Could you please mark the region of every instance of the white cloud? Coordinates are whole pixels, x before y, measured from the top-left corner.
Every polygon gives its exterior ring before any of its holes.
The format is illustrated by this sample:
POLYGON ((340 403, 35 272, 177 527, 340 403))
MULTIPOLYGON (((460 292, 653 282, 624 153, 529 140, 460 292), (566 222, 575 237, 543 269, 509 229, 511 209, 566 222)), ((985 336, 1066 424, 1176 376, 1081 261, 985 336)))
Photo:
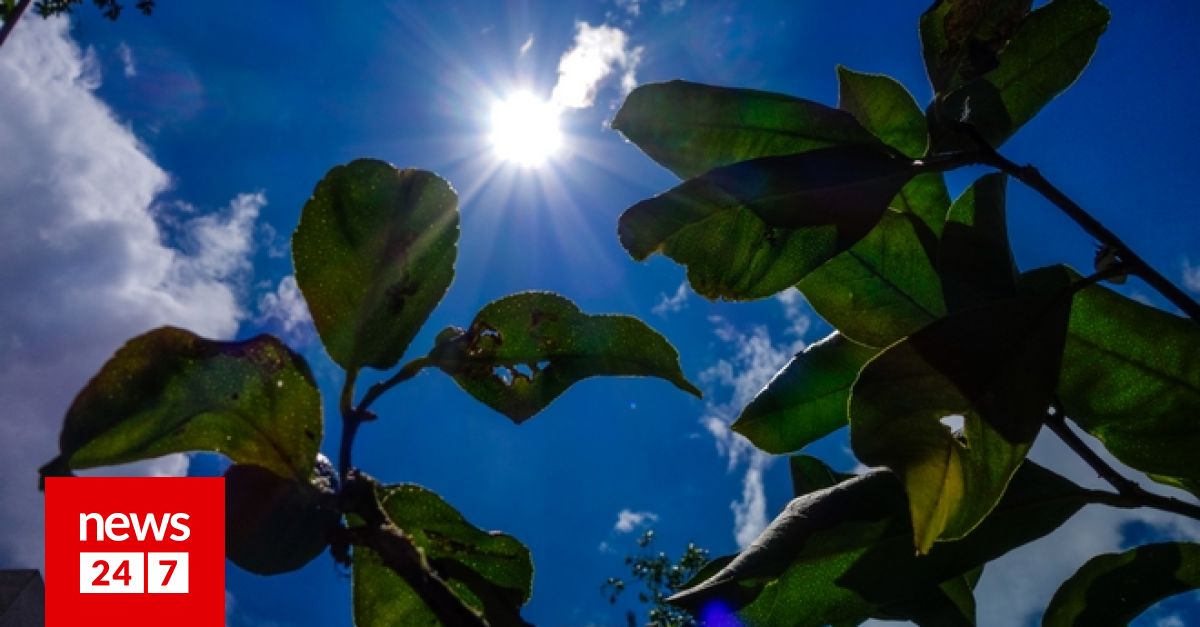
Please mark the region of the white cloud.
MULTIPOLYGON (((731 471, 745 462, 741 499, 730 503, 734 517, 734 536, 740 547, 747 547, 769 523, 762 473, 772 464, 772 457, 758 450, 743 437, 728 428, 740 412, 791 357, 804 347, 803 336, 797 330, 807 329, 809 317, 800 300, 782 294, 779 300, 789 325, 785 334, 793 337, 779 342, 774 341, 766 326, 754 326, 748 330, 738 329, 720 317, 712 318, 718 338, 733 349, 733 355, 720 359, 700 374, 700 381, 709 387, 727 390, 725 402, 709 401, 701 422, 715 439, 719 452, 726 457, 731 471)), ((708 399, 723 396, 710 389, 708 399)))
POLYGON ((627 13, 630 17, 636 17, 640 15, 640 0, 616 0, 616 5, 627 13))
MULTIPOLYGON (((180 242, 180 249, 172 248, 151 211, 156 198, 169 185, 169 176, 150 159, 137 139, 93 93, 100 79, 93 53, 82 51, 70 38, 66 18, 21 20, 0 57, 0 154, 9 155, 0 171, 0 279, 6 290, 0 304, 0 436, 6 452, 0 459, 0 524, 0 566, 40 566, 42 559, 42 498, 36 490, 36 468, 56 454, 60 420, 75 393, 125 339, 162 324, 176 324, 211 337, 232 337, 244 315, 237 301, 251 245, 250 230, 265 199, 256 194, 240 196, 219 214, 192 216, 178 224, 170 240, 180 242)), ((121 471, 149 474, 177 474, 186 470, 186 457, 170 456, 121 471)))
POLYGON ((686 0, 661 0, 660 7, 662 14, 668 14, 676 12, 682 9, 686 4, 686 0))
POLYGON ((1185 627, 1185 624, 1181 617, 1177 615, 1172 615, 1159 619, 1156 623, 1156 627, 1185 627))
POLYGON ((1183 266, 1183 272, 1182 276, 1185 289, 1196 294, 1200 294, 1200 266, 1193 266, 1190 261, 1185 259, 1183 266))
POLYGON ((136 60, 130 47, 124 41, 118 44, 116 51, 118 56, 122 63, 124 77, 131 78, 137 75, 136 60))
POLYGON ((749 467, 743 479, 743 490, 742 499, 731 504, 735 519, 734 529, 736 541, 739 547, 744 548, 750 545, 766 527, 769 522, 767 514, 767 506, 762 477, 763 471, 772 459, 760 453, 751 456, 749 467))
POLYGON ((519 51, 519 56, 523 56, 528 53, 534 44, 534 35, 530 34, 524 43, 520 46, 519 51))
POLYGON ((258 302, 258 314, 255 320, 260 325, 274 326, 289 343, 296 344, 307 342, 315 331, 312 325, 312 318, 296 282, 294 275, 289 275, 281 279, 275 290, 262 295, 258 302))
POLYGON ((614 526, 614 531, 621 533, 628 533, 640 527, 647 525, 652 524, 658 520, 657 514, 647 511, 634 511, 627 509, 622 509, 617 516, 617 520, 614 526))
POLYGON ((668 295, 664 293, 660 294, 660 301, 651 310, 653 314, 664 317, 671 313, 677 313, 686 307, 688 296, 688 289, 687 282, 685 281, 680 283, 674 294, 668 295))
POLYGON ((560 61, 558 71, 559 77, 551 97, 552 104, 565 108, 586 108, 591 106, 602 83, 616 72, 620 71, 620 86, 623 93, 629 93, 636 85, 636 68, 640 61, 643 47, 630 48, 627 34, 619 28, 606 25, 594 26, 582 21, 576 23, 576 34, 573 47, 564 54, 560 61))

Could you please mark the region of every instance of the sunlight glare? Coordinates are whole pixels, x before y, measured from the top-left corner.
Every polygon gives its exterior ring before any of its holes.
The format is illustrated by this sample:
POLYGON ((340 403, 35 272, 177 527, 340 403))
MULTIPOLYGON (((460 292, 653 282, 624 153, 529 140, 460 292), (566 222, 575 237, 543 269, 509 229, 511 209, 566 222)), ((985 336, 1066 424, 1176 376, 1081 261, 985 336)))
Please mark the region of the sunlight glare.
POLYGON ((491 137, 494 150, 502 159, 524 166, 533 167, 541 164, 559 149, 562 139, 559 127, 559 108, 526 92, 519 92, 493 105, 491 120, 492 124, 491 137))

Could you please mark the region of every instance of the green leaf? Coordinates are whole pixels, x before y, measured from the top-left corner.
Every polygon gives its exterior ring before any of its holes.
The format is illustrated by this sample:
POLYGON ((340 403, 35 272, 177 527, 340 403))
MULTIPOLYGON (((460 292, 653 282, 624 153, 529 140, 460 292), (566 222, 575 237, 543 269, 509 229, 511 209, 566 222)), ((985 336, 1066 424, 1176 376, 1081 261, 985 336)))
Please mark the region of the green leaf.
POLYGON ((429 358, 475 398, 519 423, 539 412, 574 383, 593 376, 651 376, 661 378, 694 395, 701 396, 701 392, 685 378, 680 368, 677 352, 666 339, 637 318, 618 315, 587 315, 566 298, 547 292, 526 292, 508 296, 486 305, 477 315, 468 329, 447 329, 441 336, 429 358))
POLYGON ((700 178, 716 186, 735 198, 770 226, 792 229, 837 224, 840 239, 853 243, 875 224, 892 199, 919 170, 912 162, 873 147, 846 146, 820 149, 792 155, 754 159, 711 170, 700 178))
MULTIPOLYGON (((388 517, 423 553, 430 566, 469 607, 481 613, 493 624, 519 620, 515 610, 529 600, 532 588, 533 566, 528 549, 511 535, 477 529, 438 495, 420 486, 406 484, 380 488, 380 501, 388 517)), ((356 546, 353 556, 353 597, 355 624, 362 627, 420 624, 437 624, 437 620, 413 590, 397 575, 384 565, 380 557, 369 548, 356 546)))
POLYGON ((323 343, 331 358, 349 372, 366 365, 383 370, 395 365, 452 282, 459 229, 456 193, 447 182, 431 172, 410 169, 400 170, 383 161, 362 159, 332 168, 318 184, 304 208, 292 242, 296 278, 323 343))
POLYGON ((1050 267, 1023 276, 1023 293, 1018 297, 951 314, 886 349, 863 368, 852 390, 850 405, 851 443, 856 456, 866 464, 888 466, 903 478, 910 503, 917 551, 928 552, 936 540, 961 538, 982 521, 997 503, 1040 429, 1046 411, 1053 401, 1070 308, 1070 274, 1063 267, 1050 267), (940 420, 951 415, 963 416, 962 442, 940 420))
POLYGON ((998 55, 1028 13, 1033 0, 938 0, 920 18, 920 33, 926 69, 935 92, 941 94, 947 93, 996 68, 1000 63, 998 55))
POLYGON ((1088 502, 1088 494, 1073 483, 1029 461, 1014 476, 1010 488, 988 519, 963 540, 937 544, 927 556, 915 555, 904 489, 890 471, 876 471, 793 500, 751 546, 715 573, 672 597, 671 601, 694 611, 717 604, 736 611, 745 624, 802 626, 859 621, 869 618, 909 618, 921 603, 955 603, 944 583, 959 578, 972 585, 976 568, 1012 549, 1032 541, 1054 530, 1088 502))
POLYGON ((791 286, 812 270, 861 239, 878 222, 888 202, 915 172, 910 164, 874 148, 830 148, 795 155, 757 159, 719 168, 685 182, 666 193, 634 205, 621 216, 618 229, 622 244, 634 259, 642 260, 657 251, 688 267, 688 279, 694 290, 705 297, 745 300, 767 297, 791 286))
POLYGON ((919 158, 925 154, 928 146, 928 131, 924 113, 905 87, 892 78, 885 75, 860 73, 838 65, 839 91, 839 108, 852 114, 860 124, 886 144, 911 158, 919 158))
POLYGON ((692 178, 714 168, 760 157, 788 155, 826 147, 849 144, 878 145, 877 141, 847 113, 818 103, 781 94, 742 89, 725 88, 681 81, 641 85, 631 92, 612 122, 612 126, 652 158, 682 178, 692 178))
POLYGON ((1120 553, 1105 554, 1092 558, 1061 586, 1052 599, 1043 619, 1043 627, 1062 627, 1081 626, 1096 627, 1128 625, 1141 613, 1159 601, 1174 595, 1200 588, 1200 544, 1170 542, 1143 546, 1120 553))
POLYGON ((941 243, 938 266, 946 302, 952 311, 985 304, 996 299, 1010 298, 1016 293, 1017 271, 1009 242, 1006 222, 1005 195, 1006 176, 1002 174, 988 174, 975 181, 954 203, 950 209, 941 243))
POLYGON ((831 487, 841 482, 854 478, 855 475, 835 471, 818 458, 807 455, 797 455, 789 458, 789 465, 793 488, 793 497, 799 497, 809 493, 831 487))
POLYGON ((937 244, 923 222, 911 213, 888 210, 874 229, 847 251, 837 256, 801 280, 797 285, 815 311, 849 338, 869 346, 882 347, 908 335, 944 315, 946 311, 941 282, 930 251, 936 250, 937 244))
POLYGON ((1200 329, 1196 323, 1131 300, 1101 286, 1093 284, 1075 295, 1058 391, 1067 416, 1103 443, 1112 454, 1131 467, 1155 475, 1154 479, 1193 489, 1200 484, 1200 466, 1196 462, 1196 451, 1200 449, 1200 329))
POLYGON ((847 406, 851 388, 861 368, 878 351, 858 344, 835 332, 819 342, 812 344, 790 361, 751 401, 732 425, 732 429, 746 437, 757 447, 769 453, 781 454, 801 449, 847 424, 847 406))
MULTIPOLYGON (((1027 15, 1000 54, 998 66, 947 95, 944 100, 935 102, 937 126, 944 126, 946 121, 961 120, 975 127, 992 146, 999 146, 1055 97, 1069 87, 1080 76, 1096 50, 1099 38, 1106 29, 1110 15, 1107 9, 1094 0, 1054 0, 1027 15)), ((946 149, 945 142, 935 137, 935 144, 946 149)))
POLYGON ((43 476, 65 474, 71 470, 132 462, 178 452, 207 451, 220 452, 238 463, 259 465, 283 477, 308 481, 322 436, 321 398, 306 362, 276 338, 264 335, 240 342, 212 341, 178 328, 162 327, 129 340, 80 392, 66 414, 60 438, 60 455, 40 470, 43 476))
POLYGON ((923 222, 935 239, 941 237, 951 202, 942 173, 922 173, 910 180, 891 201, 890 207, 902 211, 913 214, 923 222))
POLYGON ((232 466, 225 472, 225 490, 226 556, 241 568, 260 575, 273 575, 298 569, 323 552, 341 519, 332 482, 334 471, 326 458, 318 456, 317 471, 309 482, 281 478, 273 472, 258 466, 238 464, 232 466))

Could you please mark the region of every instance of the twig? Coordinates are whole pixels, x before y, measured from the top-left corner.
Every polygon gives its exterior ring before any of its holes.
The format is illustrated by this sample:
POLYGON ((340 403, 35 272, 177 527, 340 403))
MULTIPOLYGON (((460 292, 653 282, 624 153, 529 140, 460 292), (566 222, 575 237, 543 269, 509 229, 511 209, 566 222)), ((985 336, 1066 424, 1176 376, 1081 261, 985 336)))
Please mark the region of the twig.
POLYGON ((347 372, 339 401, 339 409, 342 420, 342 429, 338 462, 338 475, 342 485, 346 485, 348 472, 351 467, 351 461, 353 443, 362 417, 352 408, 352 400, 357 374, 357 368, 347 372))
MULTIPOLYGON (((1122 475, 1104 460, 1083 441, 1067 424, 1060 407, 1055 413, 1047 417, 1047 425, 1052 431, 1091 467, 1097 472, 1098 476, 1108 482, 1117 490, 1117 494, 1095 500, 1117 507, 1148 507, 1181 515, 1200 520, 1200 505, 1193 504, 1147 491, 1134 481, 1122 475)), ((1098 492, 1103 495, 1109 493, 1098 492)))
POLYGON ((426 367, 434 365, 434 361, 427 357, 421 357, 413 360, 403 366, 390 378, 384 381, 373 384, 368 390, 358 405, 357 410, 361 412, 367 411, 372 403, 393 387, 413 377, 426 367))
POLYGON ((1091 236, 1116 253, 1118 258, 1129 272, 1138 276, 1195 321, 1200 322, 1200 305, 1133 251, 1126 243, 1050 182, 1035 168, 1029 165, 1021 166, 1006 158, 984 141, 977 137, 979 148, 977 162, 994 167, 1012 176, 1039 193, 1061 210, 1091 236))
POLYGON ((5 18, 2 26, 0 26, 0 46, 4 46, 3 45, 30 4, 33 0, 20 0, 10 13, 5 18))

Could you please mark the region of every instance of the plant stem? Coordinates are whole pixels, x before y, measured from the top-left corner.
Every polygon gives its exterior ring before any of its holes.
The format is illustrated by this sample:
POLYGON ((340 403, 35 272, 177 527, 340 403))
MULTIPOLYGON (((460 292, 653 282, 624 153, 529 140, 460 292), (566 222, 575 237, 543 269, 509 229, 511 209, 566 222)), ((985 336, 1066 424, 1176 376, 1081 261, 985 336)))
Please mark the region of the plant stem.
POLYGON ((1122 475, 1095 452, 1074 432, 1066 422, 1063 412, 1059 409, 1054 414, 1047 417, 1047 425, 1053 432, 1090 466, 1097 472, 1098 476, 1108 482, 1117 490, 1117 494, 1097 500, 1116 507, 1148 507, 1181 515, 1200 520, 1200 505, 1193 504, 1147 491, 1134 481, 1122 475))
POLYGON ((339 409, 342 420, 342 430, 339 450, 338 467, 338 474, 341 484, 345 485, 352 460, 351 461, 353 443, 361 420, 361 414, 353 409, 352 400, 357 374, 357 369, 347 372, 339 401, 339 409))
POLYGON ((1200 305, 1179 288, 1152 267, 1115 234, 1050 182, 1035 168, 1029 165, 1021 166, 1004 157, 988 144, 980 143, 979 162, 996 168, 1010 175, 1036 191, 1056 206, 1099 242, 1113 250, 1130 273, 1137 275, 1195 321, 1200 322, 1200 305))
POLYGON ((4 46, 3 45, 30 4, 33 0, 20 0, 8 16, 6 16, 3 24, 0 28, 0 46, 4 46))
POLYGON ((373 384, 368 390, 358 405, 357 411, 365 412, 375 400, 393 387, 413 377, 426 367, 434 365, 433 361, 428 357, 421 357, 413 360, 403 366, 390 378, 384 381, 373 384))

